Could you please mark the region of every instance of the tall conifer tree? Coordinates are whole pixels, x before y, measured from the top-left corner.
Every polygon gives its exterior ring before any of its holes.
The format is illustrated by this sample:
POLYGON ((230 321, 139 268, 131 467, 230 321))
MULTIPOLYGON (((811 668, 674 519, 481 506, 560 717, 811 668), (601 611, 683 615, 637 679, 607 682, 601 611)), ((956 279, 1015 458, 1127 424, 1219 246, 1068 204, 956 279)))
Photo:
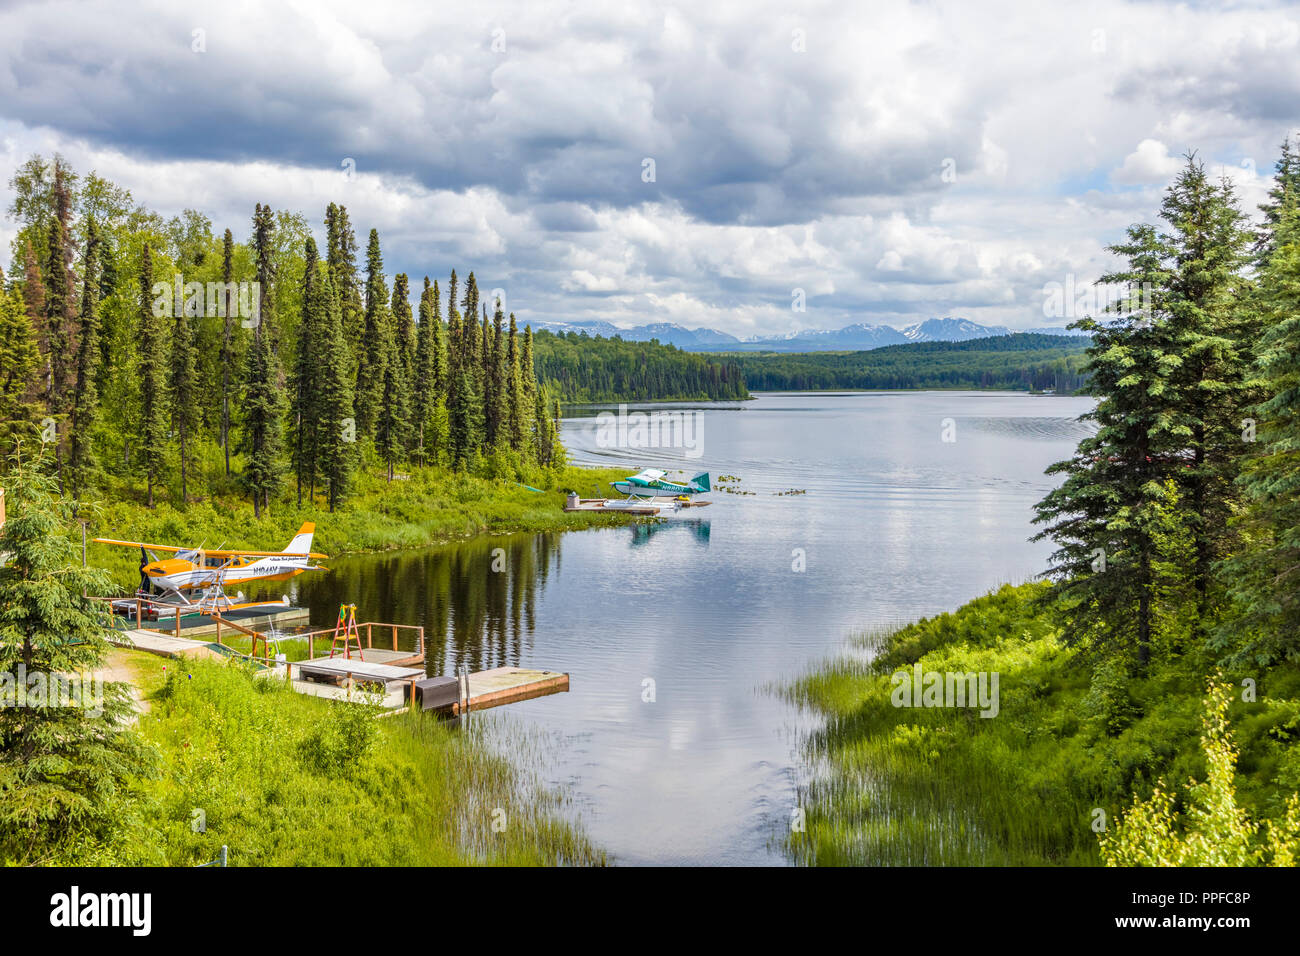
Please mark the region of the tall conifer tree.
POLYGON ((441 340, 441 308, 438 285, 426 276, 419 306, 419 321, 413 377, 412 438, 415 457, 422 465, 427 464, 430 457, 426 430, 430 428, 439 391, 439 351, 441 340))
POLYGON ((1233 481, 1249 448, 1242 438, 1243 420, 1260 396, 1248 375, 1252 358, 1249 346, 1261 332, 1258 317, 1250 307, 1243 271, 1249 259, 1250 238, 1229 181, 1211 182, 1202 163, 1192 154, 1165 195, 1160 214, 1171 230, 1163 239, 1167 249, 1168 291, 1168 324, 1177 361, 1171 368, 1167 410, 1174 418, 1184 446, 1185 465, 1171 476, 1179 483, 1186 503, 1195 553, 1192 574, 1198 609, 1198 626, 1209 623, 1214 613, 1210 605, 1214 564, 1231 550, 1232 538, 1229 522, 1240 497, 1233 481))
POLYGON ((234 280, 234 243, 232 230, 228 229, 224 232, 222 261, 223 307, 222 311, 224 324, 221 351, 221 385, 222 393, 220 439, 224 455, 225 474, 229 476, 231 472, 230 461, 230 395, 234 362, 235 300, 230 290, 234 280))
POLYGON ((185 504, 188 499, 188 481, 195 437, 199 420, 197 356, 190 310, 183 302, 176 302, 169 373, 169 394, 173 429, 178 451, 181 503, 185 504))
POLYGON ((98 417, 97 379, 100 356, 98 337, 99 329, 98 311, 100 290, 98 270, 100 261, 99 234, 94 218, 89 218, 86 225, 86 243, 83 255, 83 276, 76 362, 69 433, 69 486, 74 499, 79 499, 96 464, 93 452, 93 433, 98 417))
POLYGON ((1237 482, 1246 499, 1240 526, 1243 544, 1224 564, 1221 576, 1234 598, 1237 613, 1222 623, 1215 644, 1234 665, 1251 667, 1266 666, 1282 660, 1300 663, 1300 191, 1290 190, 1275 224, 1274 241, 1259 276, 1260 300, 1267 323, 1258 349, 1257 368, 1263 380, 1264 399, 1258 407, 1257 455, 1249 461, 1237 482))
POLYGON ((323 478, 330 511, 335 511, 345 498, 355 462, 355 426, 353 402, 353 383, 349 351, 344 335, 338 294, 333 285, 332 270, 326 270, 320 281, 320 295, 326 308, 320 330, 319 368, 320 392, 319 451, 323 478))
POLYGON ((396 338, 390 335, 385 343, 386 355, 383 364, 382 389, 377 423, 376 448, 387 467, 387 478, 390 483, 393 479, 395 468, 405 449, 408 441, 409 410, 405 379, 402 374, 401 359, 397 352, 396 338))
POLYGON ((389 354, 390 323, 387 313, 387 296, 382 257, 377 230, 371 229, 367 252, 364 324, 355 393, 357 426, 359 432, 369 437, 374 435, 385 385, 385 367, 389 354))
POLYGON ((313 238, 308 237, 305 246, 305 263, 301 313, 298 327, 294 366, 290 380, 292 389, 290 416, 297 500, 301 507, 305 485, 310 499, 314 488, 317 474, 317 430, 320 414, 320 391, 319 372, 322 347, 321 329, 326 320, 323 312, 327 308, 323 284, 320 279, 317 247, 313 238))
POLYGON ((508 429, 510 447, 517 452, 522 452, 525 448, 525 427, 523 397, 523 385, 521 376, 517 324, 513 311, 509 317, 508 344, 506 358, 508 429))
POLYGON ((358 246, 346 207, 331 203, 326 210, 327 247, 326 258, 339 305, 344 339, 349 352, 353 376, 360 355, 364 330, 365 314, 356 262, 358 246))
POLYGON ((400 374, 404 389, 409 397, 413 387, 413 377, 415 364, 416 334, 410 300, 409 277, 404 272, 395 275, 391 306, 391 313, 395 338, 395 349, 399 364, 400 374))
POLYGON ((29 679, 11 682, 6 694, 18 696, 0 711, 0 858, 38 865, 53 855, 74 859, 91 848, 116 843, 133 820, 136 783, 155 771, 154 755, 143 737, 130 726, 135 711, 127 684, 104 681, 92 692, 85 682, 63 695, 53 683, 61 676, 88 675, 102 666, 109 647, 100 607, 84 595, 105 593, 110 583, 105 572, 82 567, 66 529, 72 517, 49 478, 26 462, 17 462, 6 477, 7 520, 0 532, 0 549, 7 557, 0 571, 0 671, 8 675, 25 671, 29 679))
POLYGON ((36 422, 42 413, 32 383, 42 363, 35 332, 22 297, 17 289, 6 291, 0 282, 0 451, 7 456, 15 453, 20 442, 35 438, 37 434, 36 422))
POLYGON ((1073 324, 1094 337, 1089 351, 1090 391, 1099 403, 1081 419, 1096 423, 1096 433, 1081 440, 1072 458, 1051 466, 1048 474, 1065 474, 1065 482, 1039 502, 1035 522, 1048 525, 1035 539, 1050 537, 1057 543, 1050 574, 1058 580, 1057 594, 1066 623, 1065 638, 1108 655, 1135 650, 1140 664, 1149 660, 1162 610, 1153 602, 1171 549, 1168 519, 1177 502, 1167 478, 1182 459, 1183 438, 1170 408, 1171 376, 1178 362, 1169 325, 1167 250, 1153 226, 1130 226, 1127 241, 1110 248, 1127 260, 1124 270, 1102 277, 1102 282, 1127 284, 1131 294, 1117 306, 1112 321, 1103 324, 1090 317, 1073 324))
POLYGON ((166 440, 166 380, 161 317, 154 315, 152 251, 149 243, 144 244, 138 278, 139 360, 137 375, 140 391, 140 404, 137 428, 141 464, 146 476, 147 507, 154 508, 154 488, 161 478, 164 468, 166 440))
POLYGON ((74 251, 71 230, 72 199, 67 182, 67 172, 62 160, 55 160, 53 189, 54 211, 47 234, 48 243, 44 274, 45 284, 45 336, 48 352, 48 373, 46 401, 50 413, 56 417, 66 415, 75 358, 74 329, 76 320, 75 293, 75 278, 72 269, 74 251))
POLYGON ((253 245, 260 291, 260 310, 246 364, 244 400, 244 446, 247 456, 242 480, 253 501, 255 516, 259 516, 278 490, 281 474, 280 456, 282 441, 281 425, 284 413, 279 368, 272 346, 274 322, 272 288, 274 277, 272 237, 275 225, 270 207, 258 204, 255 211, 253 245))

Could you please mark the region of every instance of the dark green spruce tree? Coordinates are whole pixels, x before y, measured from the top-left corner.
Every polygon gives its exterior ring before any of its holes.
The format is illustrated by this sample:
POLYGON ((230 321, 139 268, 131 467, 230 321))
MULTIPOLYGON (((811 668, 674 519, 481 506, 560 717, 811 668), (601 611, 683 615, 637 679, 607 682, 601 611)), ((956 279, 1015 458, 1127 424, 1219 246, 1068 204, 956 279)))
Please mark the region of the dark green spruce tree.
POLYGON ((86 242, 83 254, 83 275, 74 380, 69 427, 68 486, 74 500, 78 502, 96 467, 93 438, 99 411, 97 384, 100 357, 98 312, 100 293, 98 269, 100 261, 99 234, 94 218, 89 218, 86 224, 86 242))
POLYGON ((1170 375, 1172 408, 1186 461, 1174 473, 1186 506, 1194 550, 1192 577, 1197 603, 1197 629, 1203 635, 1214 619, 1214 566, 1233 549, 1233 536, 1229 523, 1239 504, 1239 489, 1234 482, 1251 447, 1242 437, 1250 409, 1261 397, 1251 376, 1251 345, 1261 332, 1259 317, 1251 305, 1244 270, 1249 261, 1251 238, 1228 181, 1211 182, 1202 163, 1192 154, 1165 194, 1160 214, 1167 224, 1168 318, 1172 349, 1177 358, 1170 375))
POLYGON ((361 351, 365 319, 365 313, 356 263, 357 245, 354 231, 346 207, 332 203, 327 207, 325 219, 327 235, 326 259, 340 307, 343 325, 342 329, 351 364, 351 373, 355 379, 356 367, 361 351))
MULTIPOLYGON (((482 446, 483 415, 479 378, 481 371, 478 360, 478 328, 473 311, 462 316, 456 305, 457 277, 453 269, 449 283, 448 351, 449 355, 448 406, 448 440, 450 454, 454 467, 464 468, 482 446)), ((477 294, 471 273, 463 303, 467 309, 472 305, 476 308, 477 294)))
POLYGON ((280 423, 283 413, 281 392, 276 383, 276 364, 269 342, 269 336, 254 334, 248 354, 245 378, 244 403, 244 450, 247 456, 242 478, 253 503, 255 517, 260 517, 262 510, 269 507, 271 498, 278 492, 282 475, 279 457, 281 441, 280 423))
POLYGON ((513 311, 509 317, 508 345, 506 357, 508 434, 510 447, 517 452, 524 452, 526 443, 523 382, 521 374, 517 325, 513 311))
POLYGON ((531 325, 526 325, 524 339, 520 359, 520 376, 521 386, 520 407, 523 448, 529 460, 540 461, 540 442, 537 433, 537 421, 535 412, 538 398, 538 383, 534 367, 534 339, 531 325))
POLYGON ((105 572, 82 567, 67 530, 72 521, 70 506, 38 465, 15 459, 6 478, 7 520, 0 532, 0 550, 7 558, 0 570, 0 672, 15 677, 0 713, 0 861, 20 865, 125 862, 146 835, 136 808, 141 805, 136 782, 153 774, 157 761, 149 744, 129 725, 134 709, 128 686, 118 682, 87 683, 86 678, 103 664, 109 646, 100 608, 84 594, 106 593, 111 584, 105 572))
POLYGON ((184 303, 175 303, 169 374, 169 394, 173 434, 177 443, 180 482, 180 501, 183 506, 188 500, 188 484, 200 416, 197 357, 192 320, 184 303))
POLYGON ((402 373, 402 365, 395 336, 388 336, 385 344, 387 353, 383 362, 382 387, 376 437, 376 449, 386 465, 388 482, 393 480, 396 464, 401 460, 408 443, 409 405, 406 380, 402 373))
POLYGON ((1258 206, 1264 220, 1256 234, 1254 250, 1260 265, 1264 264, 1277 245, 1276 233, 1286 207, 1300 189, 1300 154, 1293 145, 1290 135, 1283 140, 1280 157, 1275 165, 1275 176, 1266 201, 1258 206))
POLYGON ((64 418, 70 409, 68 399, 75 355, 74 332, 76 321, 75 294, 75 278, 72 267, 74 253, 71 226, 72 199, 68 186, 64 164, 56 160, 53 188, 54 213, 50 221, 47 236, 48 245, 44 271, 45 293, 45 335, 49 370, 45 397, 48 411, 57 418, 64 418))
POLYGON ((364 322, 355 391, 357 427, 359 433, 367 437, 374 437, 385 385, 385 366, 389 355, 390 323, 387 306, 388 300, 378 233, 373 228, 370 233, 367 253, 364 322))
POLYGON ((481 347, 482 339, 478 318, 478 307, 479 297, 475 275, 471 270, 466 280, 464 293, 461 304, 462 310, 461 362, 464 370, 476 380, 477 393, 481 398, 483 364, 481 347))
POLYGON ((318 373, 320 386, 319 401, 319 447, 320 469, 330 511, 334 512, 345 498, 356 458, 353 382, 350 354, 344 335, 338 294, 334 287, 331 270, 326 269, 317 284, 326 309, 319 328, 318 373))
POLYGON ((441 308, 438 285, 426 276, 419 306, 419 321, 413 373, 413 402, 411 412, 412 434, 412 451, 414 459, 422 465, 427 465, 436 451, 428 447, 435 406, 439 393, 439 353, 441 346, 441 308))
POLYGON ((404 383, 404 390, 410 395, 414 385, 413 379, 415 366, 416 332, 410 300, 409 277, 404 273, 400 273, 395 276, 390 311, 394 329, 395 347, 401 378, 404 383))
POLYGON ((292 445, 292 460, 295 471, 297 503, 301 508, 305 486, 310 501, 317 480, 321 383, 319 379, 323 346, 322 332, 327 306, 325 291, 318 272, 318 251, 314 238, 308 237, 305 246, 305 262, 301 312, 298 326, 294 364, 290 378, 291 393, 290 422, 292 445))
POLYGON ((139 323, 139 339, 137 377, 140 391, 137 433, 141 466, 145 475, 147 507, 154 508, 154 490, 164 473, 167 438, 166 387, 165 358, 161 317, 154 315, 152 253, 150 246, 147 242, 143 249, 138 279, 139 295, 138 313, 139 323))
POLYGON ((220 354, 221 362, 221 404, 220 441, 224 455, 225 475, 230 476, 231 389, 235 357, 236 310, 234 297, 231 292, 234 279, 234 242, 232 230, 228 229, 224 232, 222 260, 223 304, 223 334, 220 354))
POLYGON ((34 443, 39 433, 37 423, 43 413, 37 394, 36 378, 42 363, 35 332, 21 294, 17 289, 5 291, 0 283, 0 450, 7 456, 14 454, 23 440, 34 443))
POLYGON ((488 349, 486 378, 489 383, 486 398, 487 402, 486 417, 486 439, 490 448, 510 447, 509 378, 507 368, 507 346, 505 340, 504 316, 499 298, 495 304, 495 309, 490 344, 488 349))
POLYGON ((278 363, 271 345, 273 321, 271 287, 273 279, 272 240, 274 225, 270 207, 258 204, 255 212, 253 246, 259 284, 260 304, 244 375, 244 447, 247 457, 242 479, 245 487, 253 500, 255 517, 259 517, 278 491, 281 477, 280 455, 282 443, 281 425, 284 415, 282 392, 278 363))
POLYGON ((1048 474, 1064 474, 1064 482, 1037 505, 1035 522, 1046 526, 1034 539, 1051 538, 1057 546, 1049 575, 1057 581, 1053 592, 1065 619, 1064 639, 1107 657, 1134 653, 1143 666, 1149 661, 1160 618, 1157 596, 1170 550, 1168 522, 1178 496, 1167 479, 1182 461, 1185 438, 1175 417, 1171 379, 1179 362, 1169 325, 1167 247, 1152 225, 1130 226, 1127 241, 1109 249, 1126 260, 1126 268, 1101 278, 1104 283, 1124 283, 1129 291, 1108 323, 1088 317, 1072 324, 1093 336, 1088 353, 1089 391, 1099 402, 1081 419, 1096 424, 1096 433, 1081 440, 1072 458, 1049 467, 1048 474))
POLYGON ((1259 416, 1255 446, 1259 452, 1249 460, 1237 482, 1244 496, 1244 510, 1237 526, 1243 544, 1222 566, 1221 577, 1234 599, 1235 614, 1227 618, 1216 635, 1216 647, 1236 666, 1267 666, 1283 660, 1300 663, 1300 192, 1290 189, 1275 225, 1275 240, 1257 279, 1266 322, 1255 360, 1265 396, 1255 413, 1259 416))

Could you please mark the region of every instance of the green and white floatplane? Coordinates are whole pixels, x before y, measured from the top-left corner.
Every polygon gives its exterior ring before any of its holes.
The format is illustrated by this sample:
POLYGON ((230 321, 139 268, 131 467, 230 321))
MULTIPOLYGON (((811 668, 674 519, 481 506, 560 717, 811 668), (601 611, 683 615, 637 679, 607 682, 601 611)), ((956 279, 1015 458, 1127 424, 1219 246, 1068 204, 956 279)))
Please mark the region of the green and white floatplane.
POLYGON ((687 497, 711 491, 710 477, 707 472, 698 474, 685 483, 668 480, 665 472, 657 469, 646 469, 621 481, 610 482, 617 492, 635 498, 676 497, 683 496, 687 497))

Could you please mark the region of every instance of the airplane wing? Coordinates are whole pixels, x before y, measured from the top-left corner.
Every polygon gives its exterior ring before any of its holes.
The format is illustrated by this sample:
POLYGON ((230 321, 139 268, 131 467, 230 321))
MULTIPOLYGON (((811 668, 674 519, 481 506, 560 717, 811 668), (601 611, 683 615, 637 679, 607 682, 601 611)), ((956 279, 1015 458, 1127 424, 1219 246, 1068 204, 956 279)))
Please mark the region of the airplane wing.
POLYGON ((102 538, 93 538, 93 542, 135 548, 142 547, 148 550, 173 553, 201 550, 205 556, 218 557, 259 557, 284 556, 321 559, 329 556, 325 554, 314 552, 298 553, 274 552, 237 549, 198 549, 186 547, 155 545, 150 543, 102 538))
POLYGON ((276 556, 281 557, 316 558, 328 558, 327 554, 312 552, 289 552, 277 551, 273 552, 237 549, 230 550, 208 549, 200 549, 206 556, 218 556, 229 557, 233 556, 266 557, 276 556))
POLYGON ((192 550, 192 549, 173 546, 167 546, 135 541, 125 541, 113 539, 101 538, 93 538, 93 542, 98 543, 102 543, 114 546, 120 546, 134 548, 144 548, 148 550, 175 553, 185 550, 192 550))

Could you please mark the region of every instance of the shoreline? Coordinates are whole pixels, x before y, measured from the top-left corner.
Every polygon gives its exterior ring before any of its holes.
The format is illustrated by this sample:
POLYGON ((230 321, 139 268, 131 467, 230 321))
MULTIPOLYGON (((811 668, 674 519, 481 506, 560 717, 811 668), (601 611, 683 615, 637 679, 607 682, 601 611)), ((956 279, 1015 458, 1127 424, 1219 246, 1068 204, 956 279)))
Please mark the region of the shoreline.
POLYGON ((1283 664, 1239 674, 1185 648, 1158 648, 1146 673, 1109 672, 1096 676, 1079 664, 1086 653, 1063 642, 1051 609, 1037 603, 1050 584, 1003 585, 950 611, 897 627, 857 633, 836 653, 775 690, 823 722, 799 747, 805 782, 799 789, 799 805, 806 808, 808 829, 787 839, 786 854, 799 865, 1102 865, 1097 819, 1114 826, 1137 799, 1148 800, 1161 779, 1180 793, 1191 778, 1206 780, 1206 760, 1201 748, 1207 672, 1238 685, 1246 675, 1270 690, 1254 704, 1234 699, 1228 715, 1241 758, 1235 773, 1236 800, 1253 818, 1279 826, 1300 762, 1285 729, 1300 701, 1300 674, 1283 664), (941 696, 920 704, 897 691, 917 671, 948 676, 1000 675, 997 715, 985 720, 976 708, 941 696))
POLYGON ((138 551, 92 543, 91 538, 103 536, 165 544, 198 545, 266 550, 282 548, 306 521, 316 524, 314 548, 336 558, 422 549, 465 542, 482 536, 569 531, 623 525, 634 519, 618 512, 564 512, 563 505, 567 491, 603 486, 626 475, 626 468, 592 468, 570 464, 539 493, 503 479, 483 478, 439 468, 418 469, 404 480, 391 483, 369 474, 360 493, 342 509, 336 512, 282 502, 255 520, 248 500, 222 497, 187 504, 183 509, 164 503, 153 509, 124 496, 86 511, 87 564, 107 569, 117 586, 130 590, 138 576, 138 551))

